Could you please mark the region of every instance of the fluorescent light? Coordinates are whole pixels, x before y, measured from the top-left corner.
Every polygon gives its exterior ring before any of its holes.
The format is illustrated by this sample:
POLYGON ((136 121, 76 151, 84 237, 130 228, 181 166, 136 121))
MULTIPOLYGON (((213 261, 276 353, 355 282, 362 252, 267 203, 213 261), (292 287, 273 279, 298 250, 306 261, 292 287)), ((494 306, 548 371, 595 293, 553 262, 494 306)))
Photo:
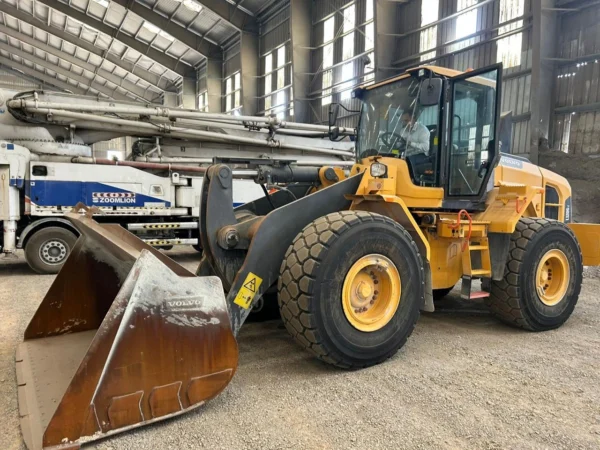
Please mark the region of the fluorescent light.
POLYGON ((105 8, 108 8, 109 4, 109 1, 107 0, 94 0, 96 3, 105 8))

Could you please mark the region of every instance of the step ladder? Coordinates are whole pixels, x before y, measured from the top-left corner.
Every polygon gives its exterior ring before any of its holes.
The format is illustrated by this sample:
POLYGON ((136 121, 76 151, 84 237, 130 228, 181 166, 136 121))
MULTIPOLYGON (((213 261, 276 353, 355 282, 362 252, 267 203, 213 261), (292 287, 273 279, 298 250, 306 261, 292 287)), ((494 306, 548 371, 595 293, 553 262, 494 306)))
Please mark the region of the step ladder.
POLYGON ((469 300, 484 298, 489 297, 489 292, 483 291, 472 291, 472 282, 474 278, 491 278, 492 274, 491 269, 491 263, 489 245, 489 241, 487 235, 487 226, 484 224, 473 224, 470 238, 464 248, 462 254, 462 269, 461 298, 469 300), (474 252, 478 255, 476 258, 480 263, 478 268, 473 267, 474 252))
POLYGON ((446 238, 459 239, 463 240, 462 253, 462 275, 461 298, 470 300, 488 297, 489 293, 485 291, 472 291, 472 283, 473 279, 485 278, 491 278, 492 274, 488 235, 489 226, 491 222, 487 220, 473 220, 470 214, 466 210, 461 210, 456 219, 449 217, 444 217, 440 219, 438 226, 438 236, 446 238))

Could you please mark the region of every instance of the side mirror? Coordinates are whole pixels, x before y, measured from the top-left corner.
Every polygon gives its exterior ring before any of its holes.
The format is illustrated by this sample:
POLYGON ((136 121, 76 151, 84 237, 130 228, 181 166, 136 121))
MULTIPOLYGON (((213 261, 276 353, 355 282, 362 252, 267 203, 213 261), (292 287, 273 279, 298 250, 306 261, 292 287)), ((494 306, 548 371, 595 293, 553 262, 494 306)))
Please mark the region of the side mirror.
POLYGON ((442 87, 443 83, 441 78, 428 78, 421 81, 419 100, 420 106, 431 106, 439 104, 442 92, 442 87))
POLYGON ((339 114, 339 110, 340 106, 338 103, 332 103, 329 105, 328 120, 329 127, 333 127, 336 125, 339 114))

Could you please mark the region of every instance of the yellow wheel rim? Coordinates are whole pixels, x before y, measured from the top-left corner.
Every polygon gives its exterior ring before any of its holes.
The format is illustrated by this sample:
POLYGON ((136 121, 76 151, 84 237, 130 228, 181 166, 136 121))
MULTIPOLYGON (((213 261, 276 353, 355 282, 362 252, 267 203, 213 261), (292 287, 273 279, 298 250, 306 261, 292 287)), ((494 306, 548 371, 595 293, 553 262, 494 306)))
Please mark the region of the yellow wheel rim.
POLYGON ((536 272, 536 288, 540 299, 546 306, 553 306, 559 303, 564 297, 568 288, 570 277, 570 267, 566 256, 561 250, 555 249, 547 252, 541 259, 536 272))
POLYGON ((345 316, 352 326, 361 331, 368 332, 376 331, 384 327, 394 316, 400 303, 401 289, 401 279, 398 270, 393 262, 388 258, 379 254, 371 254, 362 257, 352 265, 345 278, 342 291, 342 303, 345 316))

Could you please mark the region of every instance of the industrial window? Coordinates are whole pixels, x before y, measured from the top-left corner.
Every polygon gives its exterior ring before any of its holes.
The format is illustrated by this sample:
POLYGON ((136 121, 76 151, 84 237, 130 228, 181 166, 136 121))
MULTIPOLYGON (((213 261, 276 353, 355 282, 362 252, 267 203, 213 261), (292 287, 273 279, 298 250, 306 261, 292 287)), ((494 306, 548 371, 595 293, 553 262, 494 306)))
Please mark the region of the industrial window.
MULTIPOLYGON (((366 9, 366 19, 367 21, 371 20, 371 22, 365 25, 365 51, 373 50, 375 43, 375 37, 373 17, 373 0, 367 0, 366 9)), ((367 56, 369 59, 369 63, 364 66, 364 81, 367 82, 374 80, 375 62, 375 56, 374 52, 370 52, 367 56)))
POLYGON ((285 60, 286 50, 284 45, 277 50, 277 67, 279 68, 277 72, 277 89, 282 89, 285 84, 285 68, 286 58, 285 60))
POLYGON ((277 49, 277 65, 278 69, 277 72, 276 89, 279 90, 276 95, 276 106, 275 110, 277 114, 277 116, 281 121, 284 117, 285 103, 285 92, 286 91, 282 90, 285 84, 285 75, 286 51, 285 46, 282 46, 277 49))
MULTIPOLYGON (((334 35, 335 17, 333 16, 324 22, 323 43, 326 43, 323 47, 323 62, 322 67, 325 69, 332 67, 333 63, 333 41, 334 35)), ((329 105, 332 101, 331 89, 333 78, 332 70, 324 70, 322 75, 322 91, 323 89, 322 105, 329 105)))
POLYGON ((201 112, 208 112, 207 90, 198 95, 198 110, 201 112))
POLYGON ((265 100, 264 98, 265 104, 264 108, 265 112, 265 115, 268 115, 270 110, 272 106, 272 96, 268 94, 270 94, 272 90, 272 75, 271 73, 273 69, 273 53, 268 53, 265 57, 265 84, 264 88, 265 100))
MULTIPOLYGON (((355 34, 354 30, 356 23, 356 6, 353 4, 343 10, 343 24, 342 31, 345 33, 342 41, 342 61, 346 61, 354 56, 354 50, 355 34)), ((354 76, 354 62, 350 62, 342 66, 342 85, 340 86, 341 94, 341 100, 348 100, 351 96, 352 79, 354 76)))
MULTIPOLYGON (((473 9, 458 16, 456 20, 456 39, 461 39, 477 32, 477 21, 478 9, 473 9)), ((477 4, 479 0, 457 0, 457 12, 461 11, 477 4)), ((470 38, 457 43, 452 46, 452 51, 456 51, 469 46, 475 43, 475 38, 470 38)))
POLYGON ((225 91, 226 95, 225 104, 225 112, 229 114, 239 115, 241 107, 241 75, 239 72, 225 79, 225 91))
MULTIPOLYGON (((521 63, 522 41, 522 32, 518 32, 497 41, 497 62, 502 62, 505 68, 519 66, 521 63)), ((524 15, 524 0, 500 0, 500 12, 499 23, 501 24, 524 15)), ((523 20, 518 20, 510 23, 499 28, 498 33, 500 35, 506 34, 523 27, 523 20)))
MULTIPOLYGON (((439 17, 439 0, 423 0, 421 6, 421 27, 423 27, 438 21, 439 17)), ((424 52, 431 49, 435 48, 437 44, 437 24, 420 32, 420 52, 424 52)), ((421 55, 420 60, 423 61, 437 57, 436 56, 436 51, 432 51, 421 55)))
POLYGON ((366 3, 366 12, 365 19, 366 21, 373 20, 374 16, 374 6, 373 4, 374 0, 367 0, 366 3))

